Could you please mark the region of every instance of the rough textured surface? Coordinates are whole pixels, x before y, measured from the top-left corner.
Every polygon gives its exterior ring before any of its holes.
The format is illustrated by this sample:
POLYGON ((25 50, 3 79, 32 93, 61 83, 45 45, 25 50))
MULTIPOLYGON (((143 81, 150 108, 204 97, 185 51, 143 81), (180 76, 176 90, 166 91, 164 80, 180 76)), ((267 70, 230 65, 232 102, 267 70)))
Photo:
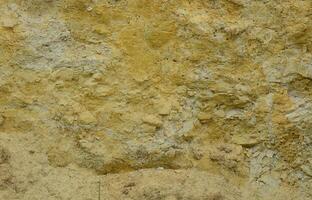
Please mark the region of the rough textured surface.
POLYGON ((15 200, 55 200, 88 200, 99 199, 166 200, 201 200, 312 199, 312 6, 311 0, 133 0, 0 0, 0 199, 15 200))

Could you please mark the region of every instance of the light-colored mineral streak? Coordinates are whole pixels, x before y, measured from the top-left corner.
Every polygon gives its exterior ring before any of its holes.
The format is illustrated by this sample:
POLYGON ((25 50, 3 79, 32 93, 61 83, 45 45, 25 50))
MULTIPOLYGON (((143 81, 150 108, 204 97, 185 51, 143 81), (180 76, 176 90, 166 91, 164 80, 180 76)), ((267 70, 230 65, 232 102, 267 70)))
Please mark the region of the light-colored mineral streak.
POLYGON ((99 191, 101 200, 176 200, 312 200, 312 0, 0 0, 0 200, 99 200, 99 191))

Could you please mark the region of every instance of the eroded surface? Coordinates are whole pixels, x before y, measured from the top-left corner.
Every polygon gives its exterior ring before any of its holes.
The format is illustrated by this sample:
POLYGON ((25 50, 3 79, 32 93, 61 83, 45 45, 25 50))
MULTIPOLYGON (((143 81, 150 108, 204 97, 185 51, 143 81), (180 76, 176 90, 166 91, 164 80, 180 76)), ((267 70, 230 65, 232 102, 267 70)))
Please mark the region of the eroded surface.
POLYGON ((98 191, 97 184, 98 179, 110 189, 102 188, 103 199, 305 199, 311 199, 312 155, 311 141, 312 85, 311 57, 312 41, 312 2, 308 0, 261 1, 241 0, 198 1, 172 0, 2 0, 0 7, 0 198, 8 199, 96 199, 98 191))

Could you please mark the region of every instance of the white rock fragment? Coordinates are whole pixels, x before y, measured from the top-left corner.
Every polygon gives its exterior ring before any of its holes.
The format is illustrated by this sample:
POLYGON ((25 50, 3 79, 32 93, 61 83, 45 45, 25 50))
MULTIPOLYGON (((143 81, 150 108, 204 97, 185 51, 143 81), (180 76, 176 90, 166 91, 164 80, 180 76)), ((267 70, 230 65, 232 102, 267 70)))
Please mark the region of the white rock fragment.
POLYGON ((160 170, 164 170, 164 167, 159 167, 156 169, 160 170))

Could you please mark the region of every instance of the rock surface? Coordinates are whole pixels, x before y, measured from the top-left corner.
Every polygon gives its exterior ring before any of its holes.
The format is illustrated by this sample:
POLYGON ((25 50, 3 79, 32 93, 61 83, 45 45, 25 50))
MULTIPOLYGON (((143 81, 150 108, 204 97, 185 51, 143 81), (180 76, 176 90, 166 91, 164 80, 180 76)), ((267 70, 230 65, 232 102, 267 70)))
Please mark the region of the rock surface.
POLYGON ((312 0, 264 0, 258 1, 242 0, 28 0, 0 0, 0 199, 15 200, 40 199, 55 200, 78 199, 173 200, 186 199, 203 200, 312 199, 312 0))

